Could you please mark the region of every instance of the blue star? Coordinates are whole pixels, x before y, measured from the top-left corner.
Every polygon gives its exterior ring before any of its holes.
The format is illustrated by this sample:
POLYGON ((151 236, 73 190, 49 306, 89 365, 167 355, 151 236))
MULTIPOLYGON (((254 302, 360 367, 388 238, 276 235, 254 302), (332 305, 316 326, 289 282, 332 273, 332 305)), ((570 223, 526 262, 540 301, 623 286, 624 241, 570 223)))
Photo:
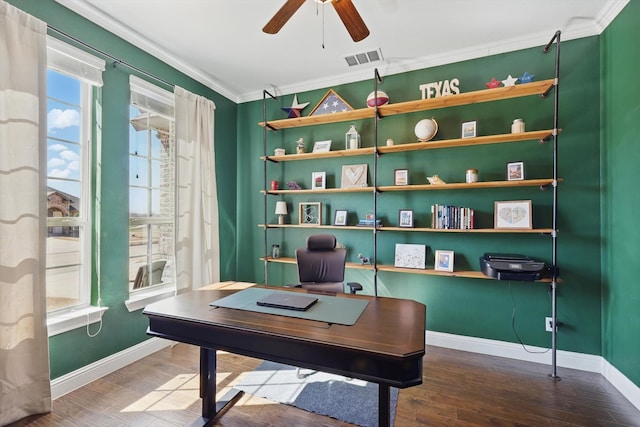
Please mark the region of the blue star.
POLYGON ((535 76, 536 75, 529 74, 529 73, 525 71, 524 73, 519 79, 521 83, 528 83, 532 82, 535 76))
POLYGON ((304 108, 309 104, 309 102, 301 104, 299 104, 297 99, 297 95, 298 94, 294 95, 294 99, 291 107, 286 107, 282 108, 282 110, 288 113, 288 118, 296 118, 301 117, 301 113, 304 108))

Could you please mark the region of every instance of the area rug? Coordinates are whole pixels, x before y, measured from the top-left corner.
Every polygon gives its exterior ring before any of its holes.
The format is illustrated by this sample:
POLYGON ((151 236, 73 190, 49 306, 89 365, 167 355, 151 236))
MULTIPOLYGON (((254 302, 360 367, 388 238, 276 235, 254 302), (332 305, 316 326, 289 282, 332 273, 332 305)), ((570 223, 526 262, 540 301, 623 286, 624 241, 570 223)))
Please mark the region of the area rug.
MULTIPOLYGON (((306 369, 300 369, 305 378, 299 379, 296 373, 298 368, 269 361, 265 361, 253 371, 246 373, 240 377, 233 387, 255 396, 294 406, 301 409, 324 415, 353 424, 369 427, 378 426, 378 385, 374 383, 306 369)), ((395 416, 398 394, 398 389, 393 387, 390 392, 391 398, 391 418, 392 424, 395 416)))

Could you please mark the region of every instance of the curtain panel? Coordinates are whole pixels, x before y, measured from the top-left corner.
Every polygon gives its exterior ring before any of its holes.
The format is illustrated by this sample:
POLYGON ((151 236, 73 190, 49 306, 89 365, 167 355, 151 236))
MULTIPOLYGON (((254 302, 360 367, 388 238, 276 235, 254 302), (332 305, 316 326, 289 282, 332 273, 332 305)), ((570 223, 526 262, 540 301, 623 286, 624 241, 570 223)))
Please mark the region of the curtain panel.
POLYGON ((51 411, 51 400, 46 308, 45 270, 46 264, 46 105, 46 24, 39 20, 0 0, 0 425, 5 425, 30 415, 51 411))
POLYGON ((179 87, 175 87, 175 114, 177 151, 176 158, 177 217, 176 222, 176 268, 177 292, 198 288, 220 280, 219 228, 214 143, 214 122, 215 104, 209 100, 179 87))

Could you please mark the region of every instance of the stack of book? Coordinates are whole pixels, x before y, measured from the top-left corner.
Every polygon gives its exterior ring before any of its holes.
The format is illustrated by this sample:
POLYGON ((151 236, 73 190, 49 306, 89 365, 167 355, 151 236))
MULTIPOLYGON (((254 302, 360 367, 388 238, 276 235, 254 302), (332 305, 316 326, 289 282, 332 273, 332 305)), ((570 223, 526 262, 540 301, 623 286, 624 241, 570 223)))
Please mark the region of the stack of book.
POLYGON ((474 210, 470 208, 455 206, 433 204, 431 208, 432 219, 431 228, 438 229, 474 229, 474 210))
POLYGON ((373 227, 375 221, 375 226, 378 227, 382 226, 381 221, 380 219, 375 220, 371 219, 362 219, 358 222, 357 226, 368 227, 373 227))

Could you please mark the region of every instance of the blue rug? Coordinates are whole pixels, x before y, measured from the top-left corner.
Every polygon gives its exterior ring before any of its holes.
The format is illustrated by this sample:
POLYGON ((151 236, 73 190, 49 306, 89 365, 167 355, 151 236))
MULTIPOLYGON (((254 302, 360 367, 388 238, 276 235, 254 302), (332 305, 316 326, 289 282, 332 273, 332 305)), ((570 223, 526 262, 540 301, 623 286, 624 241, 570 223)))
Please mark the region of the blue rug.
MULTIPOLYGON (((304 369, 300 372, 307 375, 300 380, 296 374, 298 368, 269 361, 265 361, 253 371, 244 374, 233 387, 255 396, 294 406, 301 409, 328 416, 346 422, 366 427, 374 427, 378 425, 378 384, 355 379, 348 379, 342 376, 304 369)), ((398 388, 391 387, 391 420, 393 425, 397 403, 398 388)))

